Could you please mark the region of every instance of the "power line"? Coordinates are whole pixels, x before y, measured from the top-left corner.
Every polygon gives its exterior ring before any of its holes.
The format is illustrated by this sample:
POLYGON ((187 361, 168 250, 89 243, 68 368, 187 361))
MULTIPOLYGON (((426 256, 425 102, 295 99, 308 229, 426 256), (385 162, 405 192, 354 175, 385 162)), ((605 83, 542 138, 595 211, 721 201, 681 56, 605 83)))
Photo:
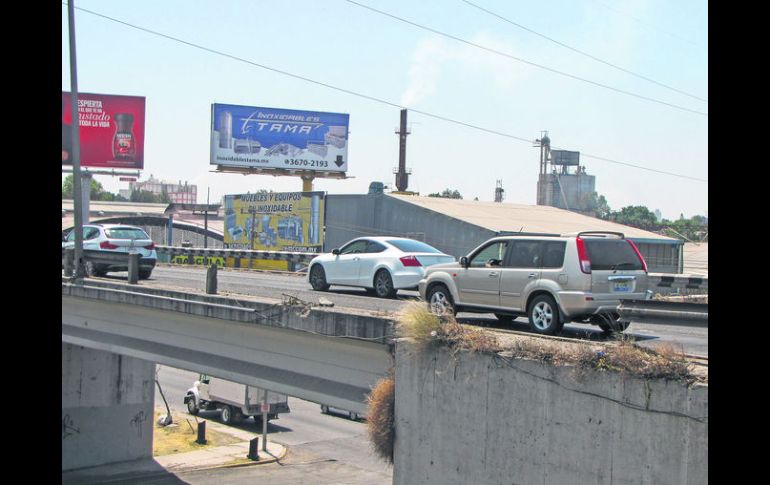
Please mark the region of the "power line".
MULTIPOLYGON (((365 99, 401 109, 408 109, 404 106, 379 98, 329 84, 285 71, 229 54, 139 26, 80 7, 74 7, 76 9, 113 22, 198 49, 261 68, 273 72, 365 99)), ((521 141, 532 144, 532 139, 522 137, 490 129, 412 108, 408 108, 412 112, 451 123, 496 135, 521 141)), ((703 182, 707 182, 707 180, 679 174, 668 172, 588 154, 582 154, 587 157, 649 171, 703 182)))
POLYGON ((708 113, 688 108, 678 105, 617 88, 581 77, 523 59, 504 52, 489 48, 432 28, 416 23, 394 15, 357 2, 353 0, 344 0, 349 3, 413 26, 457 41, 489 52, 504 57, 536 67, 556 74, 587 83, 603 88, 640 99, 656 103, 703 116, 708 116, 708 113))
POLYGON ((670 36, 698 47, 701 47, 701 45, 688 39, 682 37, 675 34, 659 28, 632 15, 625 12, 619 10, 605 3, 598 0, 593 0, 597 3, 603 6, 608 9, 620 14, 628 17, 639 23, 659 32, 666 34, 670 36))
POLYGON ((684 95, 704 102, 708 102, 708 100, 700 97, 667 85, 643 75, 639 74, 597 57, 533 30, 491 11, 486 9, 467 0, 461 0, 466 4, 483 11, 506 22, 516 26, 522 29, 539 36, 556 44, 568 49, 606 65, 636 77, 684 95))

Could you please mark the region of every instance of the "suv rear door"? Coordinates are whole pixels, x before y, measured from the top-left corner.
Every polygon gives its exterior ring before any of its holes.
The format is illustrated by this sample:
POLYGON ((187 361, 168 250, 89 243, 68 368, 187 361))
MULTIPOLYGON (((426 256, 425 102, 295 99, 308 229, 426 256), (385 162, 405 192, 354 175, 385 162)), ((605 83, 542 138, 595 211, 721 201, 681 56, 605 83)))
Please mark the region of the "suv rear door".
POLYGON ((500 304, 502 308, 518 311, 524 311, 525 302, 522 298, 528 285, 536 283, 541 274, 542 248, 543 242, 535 240, 521 240, 515 239, 510 241, 508 250, 502 271, 500 287, 500 304))
POLYGON ((592 286, 591 291, 595 297, 610 299, 644 299, 647 288, 647 275, 642 262, 631 244, 625 239, 611 238, 583 237, 591 264, 591 278, 592 286))

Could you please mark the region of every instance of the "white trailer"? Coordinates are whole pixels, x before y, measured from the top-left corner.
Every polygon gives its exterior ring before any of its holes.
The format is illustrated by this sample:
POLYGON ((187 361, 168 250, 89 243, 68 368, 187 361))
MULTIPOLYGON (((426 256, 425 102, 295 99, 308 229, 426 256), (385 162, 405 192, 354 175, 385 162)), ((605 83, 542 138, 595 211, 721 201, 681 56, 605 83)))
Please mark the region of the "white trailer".
POLYGON ((190 413, 196 415, 201 410, 220 410, 222 422, 227 424, 244 417, 253 416, 256 422, 261 422, 263 413, 262 405, 265 400, 268 406, 267 411, 268 420, 277 419, 279 414, 290 412, 287 395, 268 391, 260 388, 200 374, 199 378, 187 392, 184 401, 190 413))

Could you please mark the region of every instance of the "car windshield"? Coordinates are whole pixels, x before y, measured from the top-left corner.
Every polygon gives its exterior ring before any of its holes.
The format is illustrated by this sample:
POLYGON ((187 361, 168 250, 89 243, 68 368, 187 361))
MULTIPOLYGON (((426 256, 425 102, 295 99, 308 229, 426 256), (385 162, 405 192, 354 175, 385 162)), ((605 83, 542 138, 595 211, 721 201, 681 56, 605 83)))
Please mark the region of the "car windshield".
POLYGON ((108 238, 121 239, 149 239, 149 237, 142 229, 136 228, 118 227, 120 228, 116 228, 106 229, 105 232, 108 238))
POLYGON ((400 250, 404 252, 436 253, 440 253, 442 252, 433 247, 422 242, 413 240, 399 239, 393 239, 384 241, 394 246, 400 250))

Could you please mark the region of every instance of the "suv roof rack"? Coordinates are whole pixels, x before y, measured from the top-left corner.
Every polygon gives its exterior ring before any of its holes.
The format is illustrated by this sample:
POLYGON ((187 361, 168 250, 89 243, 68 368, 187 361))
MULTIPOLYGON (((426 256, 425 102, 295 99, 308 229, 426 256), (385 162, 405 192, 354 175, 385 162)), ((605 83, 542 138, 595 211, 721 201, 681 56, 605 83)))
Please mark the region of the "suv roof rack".
POLYGON ((561 237, 561 234, 549 233, 526 232, 510 231, 498 231, 495 237, 506 236, 531 236, 554 237, 561 237))
POLYGON ((577 238, 583 235, 594 235, 603 236, 612 235, 617 236, 622 239, 626 239, 625 238, 624 234, 620 232, 608 231, 581 231, 576 234, 577 238))

